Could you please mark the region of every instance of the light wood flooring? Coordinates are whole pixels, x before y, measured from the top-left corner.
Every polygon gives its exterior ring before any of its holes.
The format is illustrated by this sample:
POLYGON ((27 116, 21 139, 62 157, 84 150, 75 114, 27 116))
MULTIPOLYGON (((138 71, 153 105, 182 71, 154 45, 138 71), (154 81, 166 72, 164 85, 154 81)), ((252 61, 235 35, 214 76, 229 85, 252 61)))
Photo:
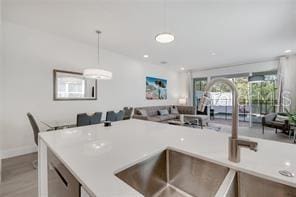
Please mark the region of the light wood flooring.
POLYGON ((2 182, 0 185, 0 197, 37 197, 37 170, 33 169, 32 162, 37 159, 37 153, 34 153, 7 159, 2 160, 2 182))

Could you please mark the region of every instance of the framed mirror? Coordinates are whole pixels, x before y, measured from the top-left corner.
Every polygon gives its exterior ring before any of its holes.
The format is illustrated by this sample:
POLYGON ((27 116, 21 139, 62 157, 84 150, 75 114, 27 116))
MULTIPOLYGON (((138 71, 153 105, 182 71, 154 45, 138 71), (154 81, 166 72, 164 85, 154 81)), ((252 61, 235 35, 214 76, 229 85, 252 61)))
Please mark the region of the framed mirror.
POLYGON ((54 100, 64 100, 62 101, 69 100, 97 100, 97 79, 85 78, 82 73, 76 72, 67 71, 59 70, 54 70, 53 73, 53 83, 54 81, 53 88, 53 94, 54 100))

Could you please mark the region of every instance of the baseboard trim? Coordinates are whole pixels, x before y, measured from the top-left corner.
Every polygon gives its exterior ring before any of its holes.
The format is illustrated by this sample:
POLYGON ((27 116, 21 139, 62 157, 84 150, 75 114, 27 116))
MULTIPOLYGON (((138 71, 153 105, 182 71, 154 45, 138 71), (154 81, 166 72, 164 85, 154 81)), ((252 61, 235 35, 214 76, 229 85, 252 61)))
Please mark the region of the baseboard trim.
POLYGON ((5 159, 9 158, 23 155, 35 152, 37 151, 37 147, 35 146, 25 146, 23 147, 19 147, 14 149, 2 150, 1 154, 0 155, 1 157, 0 158, 5 159))

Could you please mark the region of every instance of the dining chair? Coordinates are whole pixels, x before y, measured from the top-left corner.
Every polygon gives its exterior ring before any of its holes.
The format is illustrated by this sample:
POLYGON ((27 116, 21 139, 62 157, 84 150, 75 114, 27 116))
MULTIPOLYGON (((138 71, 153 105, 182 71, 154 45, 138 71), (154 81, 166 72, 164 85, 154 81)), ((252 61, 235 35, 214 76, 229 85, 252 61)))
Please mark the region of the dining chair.
MULTIPOLYGON (((31 113, 27 113, 27 116, 28 118, 33 131, 35 144, 38 146, 38 135, 40 131, 39 127, 35 119, 31 113)), ((32 163, 34 169, 37 169, 38 165, 38 161, 36 160, 35 159, 32 163)))
POLYGON ((123 108, 124 114, 123 120, 126 120, 131 119, 132 114, 133 110, 133 108, 132 107, 128 108, 129 107, 125 107, 123 108))
POLYGON ((124 112, 125 111, 121 110, 120 111, 116 113, 117 112, 112 111, 108 111, 106 115, 106 121, 110 121, 113 122, 123 120, 124 116, 124 112))
POLYGON ((102 113, 103 112, 96 112, 91 116, 90 117, 90 123, 91 125, 96 124, 97 124, 101 123, 102 113))
POLYGON ((94 114, 90 115, 89 115, 85 113, 77 114, 77 127, 90 125, 97 124, 101 123, 102 112, 95 112, 94 114))
POLYGON ((77 127, 90 125, 90 117, 85 113, 79 113, 81 114, 77 114, 77 122, 76 120, 77 124, 77 127))

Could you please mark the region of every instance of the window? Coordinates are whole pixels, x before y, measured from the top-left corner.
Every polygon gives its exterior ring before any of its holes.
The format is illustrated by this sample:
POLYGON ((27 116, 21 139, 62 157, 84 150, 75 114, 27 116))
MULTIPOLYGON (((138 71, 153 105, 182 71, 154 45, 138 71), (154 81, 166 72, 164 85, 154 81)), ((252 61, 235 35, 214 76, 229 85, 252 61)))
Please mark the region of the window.
POLYGON ((193 80, 193 102, 194 106, 197 106, 199 102, 199 100, 203 95, 203 93, 207 84, 207 78, 197 78, 193 80))
MULTIPOLYGON (((265 114, 272 113, 270 112, 275 112, 276 108, 277 100, 277 96, 276 91, 277 93, 276 82, 276 74, 267 74, 269 75, 264 75, 265 80, 261 82, 253 83, 250 84, 251 88, 251 93, 252 111, 252 115, 255 117, 260 117, 260 115, 265 114)), ((260 122, 260 118, 254 118, 253 122, 260 122)))
POLYGON ((74 98, 83 98, 85 94, 85 80, 83 79, 71 77, 66 77, 64 78, 58 78, 58 82, 57 80, 58 86, 58 97, 63 98, 69 98, 67 97, 74 98))
MULTIPOLYGON (((213 109, 215 113, 215 117, 217 118, 226 119, 231 119, 232 113, 232 92, 229 86, 224 83, 218 83, 213 86, 213 87, 210 94, 211 94, 211 109, 213 109)), ((248 117, 248 106, 249 108, 248 101, 248 91, 249 93, 248 78, 246 73, 245 75, 231 76, 225 76, 223 77, 227 78, 234 83, 238 91, 239 99, 239 117, 241 121, 247 121, 248 117)))

